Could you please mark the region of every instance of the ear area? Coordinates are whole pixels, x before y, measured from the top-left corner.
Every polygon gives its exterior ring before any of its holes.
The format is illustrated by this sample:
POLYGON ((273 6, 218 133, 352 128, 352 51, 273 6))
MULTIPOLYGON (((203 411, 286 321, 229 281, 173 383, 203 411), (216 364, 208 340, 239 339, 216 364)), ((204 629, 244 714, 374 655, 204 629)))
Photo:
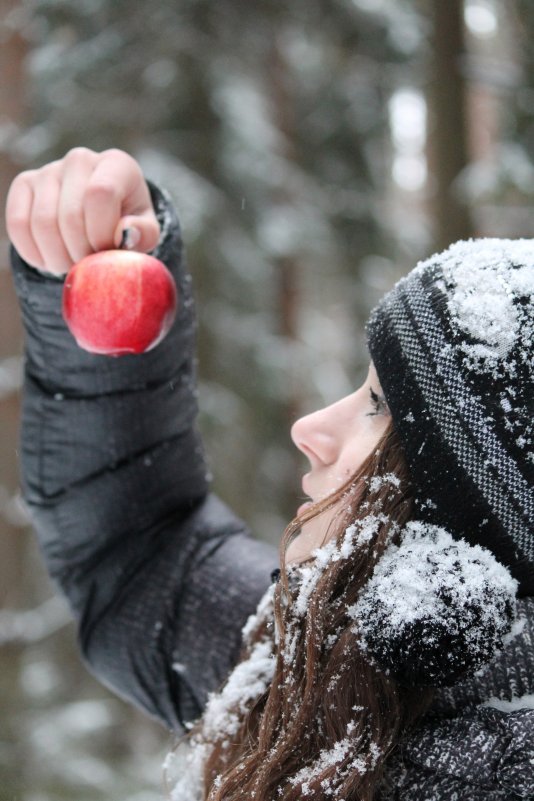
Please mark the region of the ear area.
POLYGON ((377 564, 372 576, 363 589, 357 603, 349 610, 362 646, 379 667, 405 686, 449 686, 474 673, 491 660, 502 647, 511 631, 516 614, 516 596, 518 583, 488 549, 456 539, 443 528, 418 521, 409 521, 402 532, 399 544, 390 544, 377 564))

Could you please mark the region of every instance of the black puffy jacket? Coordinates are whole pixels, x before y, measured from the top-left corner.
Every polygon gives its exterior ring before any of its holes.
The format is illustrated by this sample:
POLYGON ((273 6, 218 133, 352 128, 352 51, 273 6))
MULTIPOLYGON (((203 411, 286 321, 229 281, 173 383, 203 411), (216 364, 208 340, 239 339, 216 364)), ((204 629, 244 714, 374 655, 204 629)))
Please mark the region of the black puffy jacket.
MULTIPOLYGON (((220 685, 238 658, 242 627, 266 589, 278 560, 276 549, 252 538, 243 523, 209 490, 202 444, 194 424, 197 410, 193 352, 195 327, 190 278, 185 269, 179 225, 168 197, 152 185, 148 185, 163 232, 155 254, 165 262, 176 279, 180 294, 179 316, 165 341, 144 355, 113 358, 92 355, 77 348, 60 315, 63 280, 30 268, 12 249, 13 272, 26 334, 21 461, 23 490, 50 574, 68 599, 78 624, 81 650, 89 669, 105 684, 175 731, 200 715, 209 693, 220 685)), ((483 676, 441 693, 419 729, 393 756, 382 799, 441 801, 534 797, 534 700, 527 695, 534 694, 534 600, 523 599, 520 607, 526 621, 523 631, 483 676), (509 702, 519 695, 525 699, 506 711, 480 705, 492 697, 509 702)))

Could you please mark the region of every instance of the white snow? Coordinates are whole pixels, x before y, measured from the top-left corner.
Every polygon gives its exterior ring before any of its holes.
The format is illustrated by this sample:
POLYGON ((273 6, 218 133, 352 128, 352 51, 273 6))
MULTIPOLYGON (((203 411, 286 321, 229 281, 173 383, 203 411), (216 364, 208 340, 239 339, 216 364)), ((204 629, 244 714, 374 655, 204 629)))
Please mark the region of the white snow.
MULTIPOLYGON (((432 257, 432 262, 440 265, 448 288, 447 303, 452 323, 458 332, 466 334, 477 341, 473 342, 464 341, 460 347, 466 358, 466 367, 475 370, 493 370, 499 361, 506 361, 513 347, 524 344, 525 354, 529 354, 534 330, 534 322, 530 306, 534 300, 534 240, 526 239, 511 240, 487 238, 457 242, 443 253, 432 257), (520 298, 527 299, 527 305, 523 306, 516 301, 520 298)), ((510 375, 514 365, 511 361, 507 366, 510 375)), ((424 269, 425 261, 418 265, 419 269, 424 269)))
POLYGON ((242 630, 243 641, 248 643, 252 634, 256 629, 260 622, 265 619, 267 615, 272 615, 274 593, 275 589, 275 584, 273 583, 268 588, 260 600, 254 614, 250 615, 242 630))
POLYGON ((198 742, 193 744, 183 741, 175 751, 168 754, 163 764, 163 770, 167 788, 170 793, 171 801, 202 801, 204 796, 202 775, 204 762, 208 753, 206 747, 198 742))
POLYGON ((272 641, 261 641, 254 646, 248 659, 238 664, 231 674, 221 692, 210 695, 203 719, 203 736, 208 742, 195 735, 181 743, 175 752, 168 755, 163 765, 168 785, 172 784, 171 801, 200 801, 203 797, 203 767, 210 751, 209 741, 214 741, 226 735, 230 738, 238 731, 241 715, 245 713, 249 702, 261 696, 269 686, 273 676, 275 661, 272 651, 272 641))
POLYGON ((398 476, 391 472, 380 475, 373 476, 370 480, 369 484, 369 488, 371 492, 376 492, 384 486, 390 484, 397 488, 400 486, 400 480, 398 476))
MULTIPOLYGON (((197 734, 183 740, 175 751, 168 754, 163 766, 171 801, 201 801, 203 797, 203 767, 211 748, 210 743, 217 741, 222 737, 231 738, 238 730, 241 717, 246 711, 251 701, 261 696, 269 687, 274 673, 275 661, 273 640, 267 635, 252 646, 248 658, 238 664, 230 674, 222 690, 210 694, 203 718, 202 737, 197 734)), ((250 616, 243 630, 244 643, 248 643, 253 634, 266 619, 273 617, 273 597, 275 588, 273 583, 267 590, 259 603, 255 614, 250 616)), ((179 671, 181 664, 176 662, 173 667, 179 671)))
POLYGON ((204 730, 207 736, 217 737, 223 734, 231 736, 238 732, 239 718, 237 712, 242 714, 246 712, 250 701, 261 696, 266 690, 271 682, 274 671, 275 661, 273 654, 272 642, 267 640, 255 644, 248 659, 238 664, 231 674, 222 691, 211 695, 204 716, 204 730))
MULTIPOLYGON (((339 545, 333 539, 328 541, 325 545, 312 551, 313 562, 295 569, 300 581, 299 590, 294 605, 294 610, 298 616, 302 616, 306 614, 309 604, 309 600, 326 568, 329 564, 349 557, 355 547, 371 541, 376 534, 381 523, 387 522, 388 518, 383 514, 375 515, 371 514, 347 527, 339 545)), ((388 474, 391 478, 394 474, 388 474)), ((394 483, 394 478, 390 480, 394 483)))
POLYGON ((514 697, 510 700, 504 700, 496 697, 492 697, 482 704, 482 706, 495 708, 504 712, 512 712, 527 709, 534 709, 534 694, 529 694, 518 697, 514 697))
POLYGON ((329 748, 321 750, 319 754, 312 764, 306 766, 293 775, 289 780, 290 784, 294 786, 301 784, 301 790, 302 796, 310 795, 315 791, 311 783, 320 777, 321 773, 338 766, 331 780, 327 778, 320 783, 325 794, 334 798, 338 798, 336 791, 348 774, 356 771, 361 774, 365 773, 369 768, 373 769, 381 755, 381 750, 375 742, 371 742, 369 746, 370 761, 368 766, 366 763, 365 754, 350 752, 358 749, 358 741, 353 738, 355 724, 350 721, 347 725, 347 736, 336 742, 329 748), (342 763, 346 764, 341 767, 342 763))
MULTIPOLYGON (((331 748, 321 751, 316 761, 310 766, 304 768, 299 771, 290 779, 290 783, 294 786, 301 784, 301 792, 303 796, 311 794, 313 790, 309 783, 324 771, 329 768, 342 763, 350 752, 351 744, 350 738, 348 737, 335 743, 331 748)), ((363 772, 365 769, 365 763, 363 759, 354 760, 353 767, 363 772)), ((327 789, 328 784, 323 789, 327 789)))
POLYGON ((510 631, 503 639, 503 645, 506 646, 510 644, 513 640, 523 632, 527 622, 526 617, 521 617, 516 618, 512 625, 510 631))
MULTIPOLYGON (((514 599, 518 582, 513 579, 507 569, 494 558, 490 551, 480 546, 471 546, 463 540, 455 540, 445 529, 417 521, 407 522, 401 545, 390 544, 379 561, 372 576, 357 602, 348 610, 355 622, 372 617, 377 603, 388 612, 383 624, 394 634, 411 622, 423 619, 439 620, 445 627, 455 620, 455 616, 438 592, 443 585, 447 586, 455 607, 462 608, 471 602, 482 603, 488 584, 493 588, 495 597, 500 595, 514 599)), ((495 607, 482 604, 482 611, 491 617, 495 614, 495 607)))

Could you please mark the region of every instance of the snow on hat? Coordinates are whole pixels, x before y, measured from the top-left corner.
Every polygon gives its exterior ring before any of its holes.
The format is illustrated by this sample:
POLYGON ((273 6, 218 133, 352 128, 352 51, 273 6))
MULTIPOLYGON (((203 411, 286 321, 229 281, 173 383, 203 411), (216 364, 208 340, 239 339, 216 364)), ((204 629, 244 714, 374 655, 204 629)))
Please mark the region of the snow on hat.
POLYGON ((488 549, 519 583, 518 595, 534 595, 534 240, 479 239, 460 242, 422 262, 393 288, 372 312, 367 327, 369 350, 408 461, 415 492, 415 518, 447 529, 454 537, 488 549))

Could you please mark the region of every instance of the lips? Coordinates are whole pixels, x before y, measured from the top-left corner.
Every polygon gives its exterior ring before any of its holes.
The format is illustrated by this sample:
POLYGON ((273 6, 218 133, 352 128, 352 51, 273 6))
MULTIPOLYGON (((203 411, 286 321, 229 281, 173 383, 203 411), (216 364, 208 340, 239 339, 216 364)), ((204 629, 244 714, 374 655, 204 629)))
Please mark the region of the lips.
POLYGON ((297 517, 301 516, 303 512, 304 512, 313 505, 313 500, 311 494, 307 491, 306 484, 306 480, 310 474, 308 473, 303 476, 301 485, 304 495, 308 496, 309 500, 305 502, 299 506, 296 513, 297 517))

